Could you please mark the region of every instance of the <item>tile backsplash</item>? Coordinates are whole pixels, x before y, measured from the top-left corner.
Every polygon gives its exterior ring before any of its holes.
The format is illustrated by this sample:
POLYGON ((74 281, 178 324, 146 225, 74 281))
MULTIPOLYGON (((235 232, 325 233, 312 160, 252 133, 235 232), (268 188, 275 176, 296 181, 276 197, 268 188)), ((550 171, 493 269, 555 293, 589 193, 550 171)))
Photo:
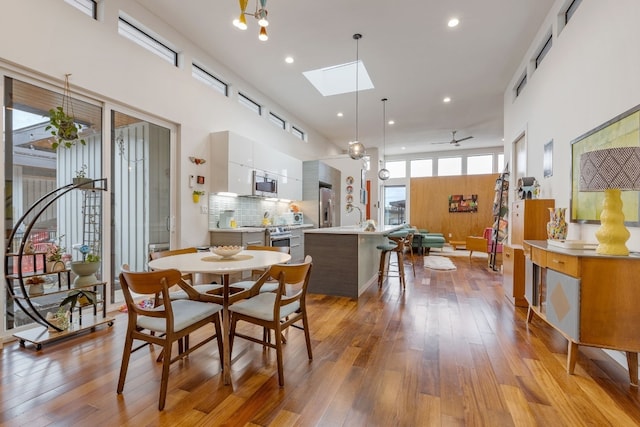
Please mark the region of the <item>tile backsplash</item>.
POLYGON ((209 229, 218 228, 218 222, 220 219, 220 212, 227 210, 235 210, 234 218, 238 226, 261 226, 265 213, 267 213, 271 224, 275 224, 278 217, 289 212, 289 203, 276 201, 266 200, 262 198, 244 197, 233 197, 217 195, 209 195, 209 229))

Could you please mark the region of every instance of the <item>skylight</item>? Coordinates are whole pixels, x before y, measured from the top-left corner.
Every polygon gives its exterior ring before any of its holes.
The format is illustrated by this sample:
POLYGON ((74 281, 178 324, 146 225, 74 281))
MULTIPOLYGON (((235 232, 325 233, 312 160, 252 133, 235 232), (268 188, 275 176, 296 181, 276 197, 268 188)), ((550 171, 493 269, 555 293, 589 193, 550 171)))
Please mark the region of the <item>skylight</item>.
POLYGON ((324 96, 328 96, 346 93, 355 92, 356 88, 356 65, 357 63, 358 81, 358 91, 375 88, 374 87, 362 61, 354 61, 349 63, 303 72, 303 74, 318 91, 324 96))

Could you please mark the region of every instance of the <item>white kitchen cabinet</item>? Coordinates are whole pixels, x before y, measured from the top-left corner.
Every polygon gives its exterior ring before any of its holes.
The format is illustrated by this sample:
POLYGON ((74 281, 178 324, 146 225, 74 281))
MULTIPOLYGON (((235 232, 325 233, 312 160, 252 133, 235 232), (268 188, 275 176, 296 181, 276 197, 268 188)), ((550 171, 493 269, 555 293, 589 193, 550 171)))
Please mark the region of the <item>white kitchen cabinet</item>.
POLYGON ((266 173, 271 176, 278 174, 282 153, 277 152, 270 147, 266 145, 254 142, 252 146, 254 162, 253 167, 258 170, 266 173))
POLYGON ((278 198, 297 200, 302 200, 302 161, 293 157, 275 150, 267 145, 256 142, 228 131, 211 133, 211 192, 232 192, 241 195, 252 195, 252 172, 256 170, 278 180, 278 198))
POLYGON ((302 180, 297 178, 285 177, 281 176, 277 176, 278 182, 278 197, 282 199, 295 200, 302 200, 302 180))

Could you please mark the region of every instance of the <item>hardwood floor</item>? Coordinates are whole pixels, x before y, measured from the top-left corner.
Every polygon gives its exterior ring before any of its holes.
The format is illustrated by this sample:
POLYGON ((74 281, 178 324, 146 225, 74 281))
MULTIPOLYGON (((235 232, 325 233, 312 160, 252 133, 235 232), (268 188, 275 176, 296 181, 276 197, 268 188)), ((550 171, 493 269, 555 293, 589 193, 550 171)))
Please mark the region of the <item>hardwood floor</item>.
POLYGON ((115 394, 126 322, 125 315, 118 315, 113 328, 101 328, 93 334, 42 347, 40 352, 8 342, 0 354, 0 425, 113 426, 117 425, 360 426, 640 426, 640 396, 638 390, 629 386, 627 372, 599 351, 581 346, 575 376, 565 373, 566 341, 539 319, 526 327, 526 310, 514 308, 503 296, 500 274, 486 269, 485 258, 453 257, 458 271, 432 271, 416 265, 416 279, 408 270, 406 292, 402 292, 396 278, 384 283, 382 291, 374 284, 358 302, 344 298, 313 295, 309 297, 311 333, 315 360, 308 362, 302 331, 291 329, 284 351, 285 388, 278 388, 275 352, 243 340, 236 340, 232 361, 233 386, 223 386, 217 347, 213 342, 193 353, 186 361, 172 365, 165 411, 157 411, 160 371, 156 349, 142 349, 133 355, 123 395, 115 394))

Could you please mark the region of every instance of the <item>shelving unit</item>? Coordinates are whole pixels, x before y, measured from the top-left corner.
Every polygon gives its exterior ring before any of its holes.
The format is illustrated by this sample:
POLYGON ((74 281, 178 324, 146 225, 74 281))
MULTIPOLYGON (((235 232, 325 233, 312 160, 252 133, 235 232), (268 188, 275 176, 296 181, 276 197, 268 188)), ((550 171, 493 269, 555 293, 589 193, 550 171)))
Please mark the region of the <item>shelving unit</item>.
MULTIPOLYGON (((494 198, 493 211, 494 220, 491 239, 492 239, 491 250, 489 254, 489 266, 492 270, 497 271, 496 263, 498 243, 502 242, 503 238, 500 238, 500 231, 501 223, 506 223, 506 217, 508 213, 508 205, 509 173, 506 168, 504 170, 496 181, 495 188, 496 193, 494 198)), ((506 229, 503 234, 504 236, 506 233, 506 229)))
POLYGON ((101 192, 107 190, 107 178, 91 180, 89 187, 85 184, 70 184, 53 190, 36 201, 16 222, 8 238, 5 259, 5 283, 10 299, 7 314, 9 318, 15 319, 14 303, 20 311, 44 328, 38 327, 13 334, 19 339, 22 346, 31 341, 39 351, 43 344, 64 338, 88 330, 94 330, 96 326, 107 323, 111 327, 114 319, 106 316, 106 281, 76 288, 71 285, 71 271, 66 268, 60 271, 47 271, 46 252, 33 252, 30 243, 31 233, 39 217, 57 200, 75 190, 83 191, 83 243, 90 245, 91 249, 99 250, 102 223, 101 192), (57 311, 60 303, 69 291, 76 289, 90 290, 96 293, 97 301, 91 316, 83 315, 83 309, 92 304, 79 304, 71 315, 69 328, 63 330, 46 319, 46 311, 57 311), (37 278, 48 285, 44 291, 36 294, 32 292, 30 282, 37 278), (100 305, 101 313, 97 312, 100 305))

